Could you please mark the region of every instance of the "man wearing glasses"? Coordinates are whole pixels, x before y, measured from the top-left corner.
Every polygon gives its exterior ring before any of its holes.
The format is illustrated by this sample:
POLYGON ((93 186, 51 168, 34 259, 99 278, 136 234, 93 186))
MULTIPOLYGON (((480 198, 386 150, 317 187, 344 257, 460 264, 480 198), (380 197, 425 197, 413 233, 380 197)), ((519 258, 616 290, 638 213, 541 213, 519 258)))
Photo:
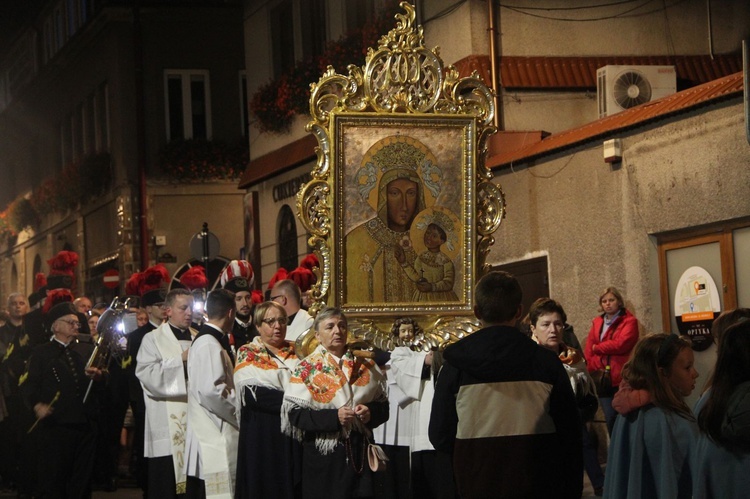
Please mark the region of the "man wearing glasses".
POLYGON ((29 406, 33 408, 36 422, 28 431, 35 434, 36 442, 43 442, 43 451, 37 454, 40 467, 45 472, 38 476, 36 495, 44 496, 85 497, 89 494, 90 483, 95 453, 95 430, 93 419, 96 409, 93 396, 83 403, 90 379, 101 379, 101 370, 94 368, 85 369, 85 360, 69 346, 76 338, 81 325, 75 308, 71 302, 63 302, 52 307, 45 318, 53 336, 51 340, 37 347, 30 358, 26 375, 21 377, 20 388, 29 406))
POLYGON ((292 280, 286 279, 277 282, 273 287, 271 291, 271 300, 281 305, 285 310, 287 315, 288 325, 285 339, 290 342, 294 342, 308 331, 312 325, 313 319, 305 310, 301 308, 301 291, 298 285, 292 280))

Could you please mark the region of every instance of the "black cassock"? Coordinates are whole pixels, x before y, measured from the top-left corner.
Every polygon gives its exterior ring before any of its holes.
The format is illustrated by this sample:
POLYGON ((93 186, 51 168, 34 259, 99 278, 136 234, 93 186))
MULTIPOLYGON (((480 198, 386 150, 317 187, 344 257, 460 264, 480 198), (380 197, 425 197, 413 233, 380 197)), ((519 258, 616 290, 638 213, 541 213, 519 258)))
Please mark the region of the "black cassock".
POLYGON ((245 386, 243 394, 243 404, 241 416, 237 466, 236 499, 263 497, 267 498, 290 499, 300 497, 301 467, 301 445, 281 432, 281 421, 280 414, 284 391, 263 387, 253 387, 245 386))

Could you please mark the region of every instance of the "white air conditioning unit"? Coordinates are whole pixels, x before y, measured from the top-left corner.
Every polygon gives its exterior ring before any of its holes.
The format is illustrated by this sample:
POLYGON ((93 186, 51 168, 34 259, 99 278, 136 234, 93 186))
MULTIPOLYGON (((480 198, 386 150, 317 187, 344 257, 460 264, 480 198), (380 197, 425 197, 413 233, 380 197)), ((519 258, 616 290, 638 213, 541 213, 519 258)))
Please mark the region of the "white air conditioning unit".
POLYGON ((674 66, 632 66, 608 65, 597 69, 597 92, 598 110, 600 118, 618 113, 626 109, 667 96, 676 92, 676 75, 674 66))

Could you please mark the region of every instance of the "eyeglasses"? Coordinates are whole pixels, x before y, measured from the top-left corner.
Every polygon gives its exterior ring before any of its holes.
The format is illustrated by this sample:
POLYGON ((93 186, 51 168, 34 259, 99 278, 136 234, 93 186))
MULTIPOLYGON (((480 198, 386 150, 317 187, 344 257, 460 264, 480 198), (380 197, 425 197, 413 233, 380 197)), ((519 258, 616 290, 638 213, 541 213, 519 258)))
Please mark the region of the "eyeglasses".
POLYGON ((283 295, 275 295, 277 296, 272 296, 270 297, 271 301, 276 301, 277 298, 282 298, 286 299, 287 298, 283 295))
POLYGON ((286 325, 288 323, 288 319, 285 317, 280 317, 278 318, 267 318, 262 320, 262 322, 270 326, 272 326, 276 323, 277 323, 282 326, 286 325))
POLYGON ((79 321, 75 320, 68 320, 60 319, 61 321, 66 323, 74 327, 79 328, 80 328, 81 324, 79 321))

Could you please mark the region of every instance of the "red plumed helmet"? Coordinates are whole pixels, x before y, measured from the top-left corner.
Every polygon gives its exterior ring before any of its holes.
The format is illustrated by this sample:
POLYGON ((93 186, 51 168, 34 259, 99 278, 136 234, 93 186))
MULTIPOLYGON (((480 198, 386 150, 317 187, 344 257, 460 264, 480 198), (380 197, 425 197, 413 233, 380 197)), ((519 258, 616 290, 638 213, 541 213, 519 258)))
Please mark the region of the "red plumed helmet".
POLYGON ((50 265, 50 271, 47 277, 47 285, 48 289, 71 289, 74 285, 75 274, 74 269, 78 262, 78 256, 76 252, 62 250, 54 257, 46 262, 50 265))
POLYGON ((50 290, 46 292, 47 297, 42 310, 45 315, 54 305, 65 302, 71 302, 75 299, 72 293, 69 289, 62 288, 50 290))
POLYGON ((33 289, 35 293, 36 292, 47 285, 47 279, 44 273, 39 272, 35 276, 33 289))
POLYGON ((309 290, 315 281, 315 276, 311 270, 302 267, 298 267, 288 274, 287 278, 295 282, 303 293, 309 290))
POLYGON ((272 289, 276 282, 283 280, 288 278, 287 277, 288 273, 286 269, 282 267, 280 267, 277 271, 272 277, 268 284, 268 289, 272 289))
POLYGON ((245 260, 232 260, 224 269, 220 277, 220 283, 223 288, 227 282, 235 278, 242 277, 246 279, 250 287, 252 287, 254 280, 254 273, 251 264, 245 260))
POLYGON ((180 283, 191 291, 197 289, 206 289, 208 286, 208 280, 203 266, 195 265, 180 276, 180 283))
POLYGON ((125 291, 126 295, 136 296, 140 296, 140 290, 143 278, 143 273, 135 272, 129 278, 125 285, 125 291))
POLYGON ((46 262, 50 265, 50 275, 67 275, 74 276, 74 269, 78 262, 78 254, 74 252, 62 250, 54 257, 46 262))
POLYGON ((166 287, 169 281, 169 273, 163 264, 158 264, 148 268, 142 272, 141 280, 139 288, 140 293, 138 294, 142 295, 149 291, 166 287))
POLYGON ((253 290, 251 293, 251 299, 253 304, 258 304, 263 303, 264 299, 263 293, 259 290, 253 290))
POLYGON ((302 259, 300 263, 300 267, 305 268, 312 271, 313 267, 320 267, 318 258, 314 253, 310 253, 302 259))

